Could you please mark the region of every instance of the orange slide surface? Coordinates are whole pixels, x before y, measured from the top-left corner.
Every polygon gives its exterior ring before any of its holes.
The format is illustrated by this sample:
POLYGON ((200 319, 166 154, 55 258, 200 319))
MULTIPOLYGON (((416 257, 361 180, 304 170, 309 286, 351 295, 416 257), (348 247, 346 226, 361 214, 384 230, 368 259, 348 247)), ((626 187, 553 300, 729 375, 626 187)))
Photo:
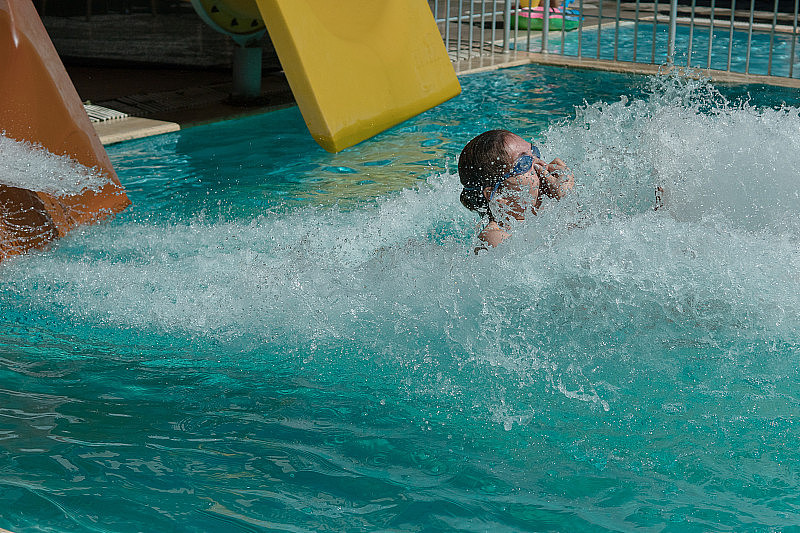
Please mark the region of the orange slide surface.
POLYGON ((25 142, 59 156, 65 156, 103 176, 102 185, 65 193, 48 192, 24 187, 25 176, 15 176, 13 181, 0 175, 0 260, 42 246, 79 225, 95 222, 119 212, 131 204, 92 125, 31 0, 0 0, 0 134, 12 140, 25 142))

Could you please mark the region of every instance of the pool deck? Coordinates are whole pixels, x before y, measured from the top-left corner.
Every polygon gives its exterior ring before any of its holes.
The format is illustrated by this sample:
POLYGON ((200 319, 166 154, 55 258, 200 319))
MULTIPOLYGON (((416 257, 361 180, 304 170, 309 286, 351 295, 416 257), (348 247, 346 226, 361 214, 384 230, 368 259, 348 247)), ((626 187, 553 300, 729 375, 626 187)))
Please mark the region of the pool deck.
MULTIPOLYGON (((67 64, 67 70, 82 101, 98 106, 101 111, 109 110, 111 116, 92 120, 102 143, 109 144, 176 131, 188 127, 256 114, 296 105, 283 72, 275 71, 263 73, 261 97, 247 105, 231 101, 232 74, 229 69, 88 66, 67 64)), ((557 53, 514 52, 489 54, 486 49, 497 48, 498 42, 480 40, 480 30, 475 30, 470 41, 465 37, 458 50, 450 53, 457 75, 532 63, 645 74, 653 74, 664 70, 662 66, 565 57, 557 53)), ((794 79, 700 70, 696 72, 723 83, 761 83, 800 88, 800 80, 794 79)), ((584 0, 584 29, 598 25, 593 20, 599 8, 598 1, 584 0)), ((646 22, 653 19, 653 4, 640 3, 639 21, 646 22)), ((634 3, 622 3, 620 17, 633 19, 634 3)), ((604 7, 605 14, 615 14, 616 2, 604 7)), ((457 33, 457 24, 451 26, 451 45, 457 33)), ((726 23, 721 14, 714 27, 723 27, 726 23)), ((527 32, 520 30, 517 36, 521 39, 527 38, 527 32)), ((686 15, 683 5, 679 11, 679 17, 686 15)), ((497 38, 502 39, 502 30, 496 30, 497 38)), ((665 17, 661 7, 659 18, 665 17)), ((537 39, 540 32, 531 32, 537 39)), ((551 32, 551 36, 558 36, 559 32, 551 32)))
POLYGON ((267 72, 262 76, 261 97, 247 105, 231 101, 232 73, 225 69, 195 69, 131 67, 120 68, 103 66, 67 66, 67 71, 82 101, 128 115, 123 117, 92 122, 103 144, 109 144, 176 131, 183 128, 261 113, 294 105, 294 99, 284 75, 280 72, 267 72))

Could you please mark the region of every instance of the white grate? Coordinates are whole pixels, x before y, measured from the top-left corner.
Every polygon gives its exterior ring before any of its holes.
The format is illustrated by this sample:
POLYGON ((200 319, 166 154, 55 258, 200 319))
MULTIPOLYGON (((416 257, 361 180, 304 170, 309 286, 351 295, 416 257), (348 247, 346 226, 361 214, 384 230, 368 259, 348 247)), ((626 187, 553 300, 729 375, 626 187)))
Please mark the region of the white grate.
POLYGON ((128 117, 128 114, 123 112, 97 105, 93 104, 84 104, 84 107, 92 123, 120 119, 128 117))

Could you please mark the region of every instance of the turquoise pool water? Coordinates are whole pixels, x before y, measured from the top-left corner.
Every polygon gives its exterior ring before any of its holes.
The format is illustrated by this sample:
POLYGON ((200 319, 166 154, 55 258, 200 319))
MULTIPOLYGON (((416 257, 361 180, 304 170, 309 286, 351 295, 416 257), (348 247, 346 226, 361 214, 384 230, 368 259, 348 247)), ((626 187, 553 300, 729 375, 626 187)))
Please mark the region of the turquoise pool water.
POLYGON ((6 261, 0 271, 0 524, 11 531, 709 531, 788 531, 797 525, 800 418, 800 206, 796 169, 800 167, 800 122, 796 92, 758 87, 722 88, 678 78, 646 78, 531 66, 463 77, 464 95, 352 149, 331 156, 311 142, 295 109, 108 147, 134 205, 112 222, 76 232, 43 251, 6 261), (464 142, 484 129, 502 125, 536 139, 546 156, 559 155, 574 167, 577 192, 516 229, 514 238, 491 254, 471 255, 478 220, 459 205, 455 159, 464 142), (658 183, 668 191, 666 208, 653 212, 653 187, 658 183))
MULTIPOLYGON (((674 63, 678 66, 700 68, 710 68, 724 71, 728 70, 728 56, 730 47, 730 71, 737 73, 743 73, 800 78, 800 44, 793 35, 776 32, 773 36, 769 31, 754 31, 751 36, 745 31, 735 30, 732 36, 729 28, 714 28, 709 62, 709 37, 711 33, 708 27, 678 25, 676 30, 674 63), (750 55, 748 60, 748 40, 750 44, 750 55)), ((579 44, 582 57, 615 60, 615 44, 618 61, 661 64, 668 61, 668 23, 662 23, 655 26, 651 23, 640 23, 636 25, 631 21, 621 23, 619 29, 610 23, 598 32, 596 28, 585 29, 579 37, 577 30, 563 35, 559 32, 551 32, 549 51, 572 56, 577 56, 579 44)), ((526 32, 520 32, 515 47, 538 52, 542 49, 538 32, 532 32, 530 44, 526 32)), ((716 18, 716 24, 728 24, 729 20, 716 18)))

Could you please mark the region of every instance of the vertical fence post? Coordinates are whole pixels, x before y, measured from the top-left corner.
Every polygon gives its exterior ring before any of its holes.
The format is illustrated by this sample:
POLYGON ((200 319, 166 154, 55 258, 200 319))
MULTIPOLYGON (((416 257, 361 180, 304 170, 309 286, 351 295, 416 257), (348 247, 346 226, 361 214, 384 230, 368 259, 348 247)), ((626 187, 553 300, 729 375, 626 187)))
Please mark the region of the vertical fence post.
POLYGON ((659 7, 659 0, 654 0, 653 6, 654 14, 653 20, 652 41, 651 59, 650 63, 655 65, 656 61, 656 54, 657 32, 658 23, 659 7))
POLYGON ((472 54, 474 39, 474 3, 470 6, 469 21, 469 36, 468 55, 468 59, 472 59, 472 54))
POLYGON ((582 37, 584 13, 584 0, 579 0, 579 10, 578 41, 578 48, 577 57, 581 58, 582 54, 582 37))
POLYGON ((775 0, 774 4, 772 24, 770 35, 769 53, 767 75, 772 75, 772 65, 774 46, 776 26, 777 24, 777 18, 779 7, 779 1, 775 0))
POLYGON ((687 51, 687 68, 691 68, 692 53, 695 22, 696 0, 692 0, 691 9, 690 25, 688 46, 687 51))
POLYGON ((745 75, 749 73, 750 60, 752 44, 753 28, 754 18, 755 4, 755 0, 751 0, 750 12, 748 24, 748 36, 746 52, 745 75))
POLYGON ((462 38, 462 30, 463 8, 463 0, 458 0, 458 10, 457 33, 457 37, 456 56, 457 60, 461 60, 462 38))
POLYGON ((711 0, 711 7, 709 29, 708 49, 707 56, 707 67, 705 68, 711 69, 712 61, 712 48, 714 36, 714 26, 715 4, 715 0, 711 0))
POLYGON ((677 21, 677 0, 671 0, 670 19, 668 39, 668 64, 673 66, 674 62, 675 44, 677 21))
POLYGON ((504 25, 503 48, 504 52, 510 52, 510 42, 511 20, 511 6, 512 0, 505 0, 504 13, 504 25))
POLYGON ((618 0, 616 5, 615 26, 614 41, 613 58, 614 62, 618 60, 619 40, 620 21, 621 15, 621 0, 618 0))
POLYGON ((450 0, 447 0, 445 7, 445 15, 444 19, 445 23, 445 40, 447 49, 450 50, 451 46, 450 41, 450 0))
POLYGON ((796 44, 798 37, 798 10, 800 2, 797 0, 795 0, 794 7, 793 29, 792 33, 792 37, 791 50, 789 58, 789 77, 792 78, 793 76, 793 71, 795 51, 796 44))
POLYGON ((603 8, 604 0, 599 0, 598 5, 597 28, 597 42, 596 59, 601 59, 601 44, 602 42, 601 35, 603 20, 603 8))
POLYGON ((633 46, 633 62, 636 63, 637 61, 637 53, 638 35, 638 31, 640 8, 640 0, 636 0, 635 11, 634 25, 633 46))
POLYGON ((732 63, 732 51, 734 40, 735 18, 736 0, 731 0, 730 24, 729 41, 728 51, 727 58, 727 64, 726 71, 730 72, 732 63))
POLYGON ((548 51, 549 30, 550 0, 544 0, 543 9, 542 34, 541 32, 542 45, 541 48, 542 53, 547 53, 548 51))

